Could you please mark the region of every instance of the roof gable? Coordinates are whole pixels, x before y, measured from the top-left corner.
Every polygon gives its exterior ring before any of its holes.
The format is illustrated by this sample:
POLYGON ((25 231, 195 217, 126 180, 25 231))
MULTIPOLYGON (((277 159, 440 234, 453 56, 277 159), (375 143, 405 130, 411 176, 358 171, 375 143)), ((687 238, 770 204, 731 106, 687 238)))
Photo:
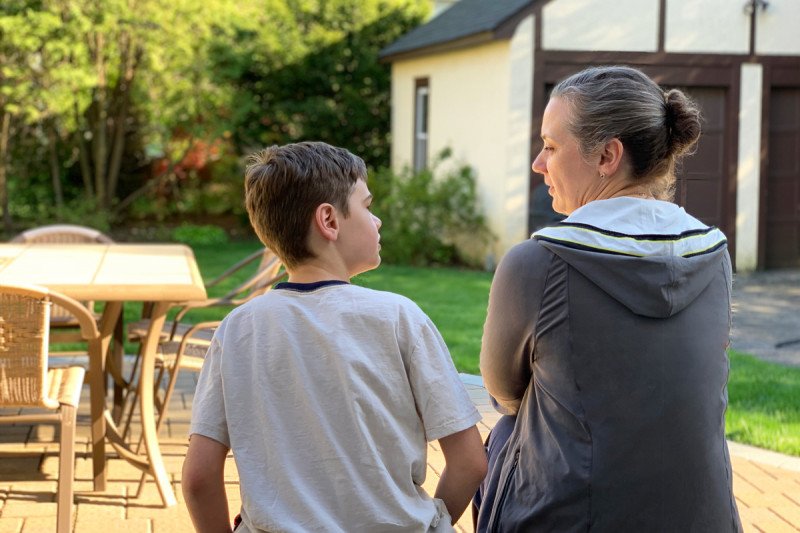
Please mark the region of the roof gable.
POLYGON ((427 23, 413 29, 382 50, 379 55, 381 59, 390 61, 397 56, 421 52, 423 50, 460 41, 474 44, 496 38, 495 33, 507 21, 519 13, 526 7, 532 4, 534 0, 461 0, 427 23))

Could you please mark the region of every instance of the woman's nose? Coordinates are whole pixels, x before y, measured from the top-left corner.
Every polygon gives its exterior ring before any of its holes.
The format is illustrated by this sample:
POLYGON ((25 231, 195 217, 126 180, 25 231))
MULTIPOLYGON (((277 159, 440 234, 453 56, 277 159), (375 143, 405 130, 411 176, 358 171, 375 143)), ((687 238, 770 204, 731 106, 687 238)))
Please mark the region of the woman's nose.
POLYGON ((378 229, 382 226, 382 222, 380 218, 373 214, 372 216, 375 224, 378 229))
POLYGON ((537 156, 533 163, 531 167, 534 173, 544 174, 546 168, 542 160, 542 151, 537 156))

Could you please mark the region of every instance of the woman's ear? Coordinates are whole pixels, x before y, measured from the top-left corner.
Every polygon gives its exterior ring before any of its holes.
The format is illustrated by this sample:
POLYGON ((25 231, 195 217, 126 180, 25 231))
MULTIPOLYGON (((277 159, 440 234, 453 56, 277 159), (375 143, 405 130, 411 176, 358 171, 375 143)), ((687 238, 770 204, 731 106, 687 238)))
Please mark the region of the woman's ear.
POLYGON ((338 213, 334 206, 328 203, 324 203, 319 205, 315 211, 314 218, 314 226, 321 236, 325 239, 331 241, 337 240, 339 228, 338 219, 338 213))
POLYGON ((598 171, 601 175, 611 176, 616 173, 620 166, 621 165, 624 152, 624 146, 618 138, 613 138, 605 144, 600 154, 600 158, 598 171))

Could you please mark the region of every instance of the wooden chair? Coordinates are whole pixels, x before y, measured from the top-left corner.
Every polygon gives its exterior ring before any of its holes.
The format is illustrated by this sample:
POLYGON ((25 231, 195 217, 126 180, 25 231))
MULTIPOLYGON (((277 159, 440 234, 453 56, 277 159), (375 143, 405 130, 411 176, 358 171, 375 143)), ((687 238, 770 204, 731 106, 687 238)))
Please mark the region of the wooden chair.
MULTIPOLYGON (((70 224, 55 224, 37 227, 24 231, 13 238, 10 242, 19 243, 45 244, 50 243, 95 244, 111 244, 115 241, 105 234, 93 228, 70 224)), ((108 361, 109 365, 108 370, 114 380, 115 387, 114 400, 116 407, 114 412, 117 419, 120 415, 123 398, 123 390, 128 388, 131 384, 123 376, 124 329, 122 313, 115 327, 112 355, 108 361)), ((53 305, 50 312, 51 342, 65 343, 82 342, 82 337, 78 321, 71 313, 57 305, 53 305)), ((94 315, 96 322, 100 317, 94 308, 94 301, 81 302, 94 315)), ((68 352, 61 355, 76 355, 68 352)))
POLYGON ((71 532, 72 522, 76 414, 85 372, 82 367, 55 368, 48 369, 48 346, 50 323, 49 316, 51 305, 56 304, 71 314, 77 321, 85 341, 97 340, 100 335, 94 317, 85 307, 75 300, 42 287, 15 285, 0 285, 0 408, 14 408, 15 414, 0 414, 0 424, 56 424, 60 427, 58 487, 57 492, 57 533, 71 532), (45 409, 44 413, 19 411, 25 408, 45 409))

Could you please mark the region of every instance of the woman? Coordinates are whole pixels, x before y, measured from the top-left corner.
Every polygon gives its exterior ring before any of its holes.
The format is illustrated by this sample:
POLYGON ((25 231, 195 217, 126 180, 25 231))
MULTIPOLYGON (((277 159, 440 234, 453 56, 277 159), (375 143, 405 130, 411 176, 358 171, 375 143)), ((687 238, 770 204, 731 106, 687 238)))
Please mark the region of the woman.
POLYGON ((694 146, 701 132, 698 108, 679 90, 664 91, 640 71, 625 67, 588 68, 556 85, 543 116, 541 135, 544 145, 531 168, 544 176, 555 210, 568 216, 561 224, 535 232, 532 239, 512 248, 500 264, 493 281, 481 353, 481 369, 487 389, 505 414, 489 439, 490 471, 480 495, 478 531, 693 531, 714 532, 742 530, 731 488, 731 466, 724 434, 730 320, 731 268, 725 237, 718 229, 706 226, 669 201, 673 191, 675 163, 694 146))

